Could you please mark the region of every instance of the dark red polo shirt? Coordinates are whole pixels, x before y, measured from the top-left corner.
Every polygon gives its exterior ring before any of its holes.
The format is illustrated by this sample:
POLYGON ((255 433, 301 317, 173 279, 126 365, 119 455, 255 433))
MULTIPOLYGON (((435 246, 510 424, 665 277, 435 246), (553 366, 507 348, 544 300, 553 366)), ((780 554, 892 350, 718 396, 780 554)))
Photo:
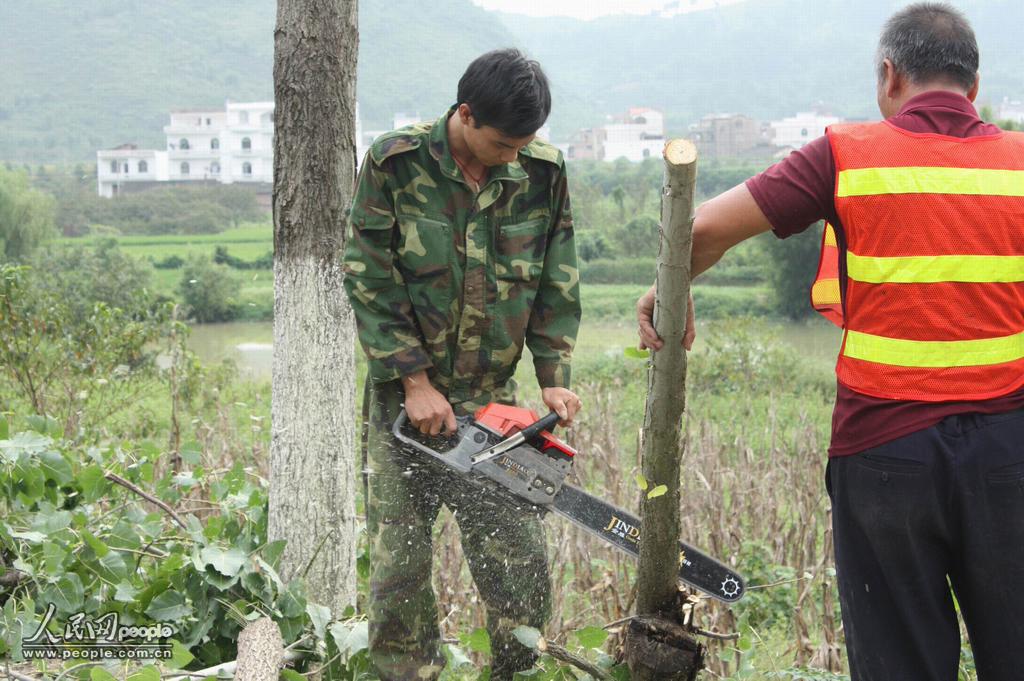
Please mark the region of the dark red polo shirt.
MULTIPOLYGON (((821 136, 745 183, 757 204, 770 222, 777 237, 784 238, 803 231, 819 220, 825 219, 835 226, 841 250, 840 264, 845 263, 845 240, 834 202, 836 172, 831 147, 826 136, 821 136)), ((833 415, 830 456, 843 456, 857 453, 933 425, 949 415, 969 412, 998 413, 1024 407, 1024 389, 998 398, 983 401, 925 402, 888 400, 860 394, 837 382, 837 397, 833 415)), ((1000 129, 981 120, 971 102, 963 96, 948 91, 930 91, 910 99, 890 121, 898 127, 913 132, 938 134, 961 138, 998 133, 1000 129)))

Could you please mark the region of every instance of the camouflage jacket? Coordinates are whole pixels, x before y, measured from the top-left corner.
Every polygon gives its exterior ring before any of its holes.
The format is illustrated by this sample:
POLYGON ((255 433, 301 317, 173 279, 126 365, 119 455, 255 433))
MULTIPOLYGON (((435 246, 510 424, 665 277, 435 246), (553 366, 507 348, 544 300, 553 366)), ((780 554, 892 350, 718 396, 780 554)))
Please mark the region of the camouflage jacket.
POLYGON ((522 149, 516 162, 491 168, 485 185, 475 194, 466 183, 449 150, 446 121, 451 110, 434 122, 414 125, 385 134, 374 142, 362 164, 349 220, 350 230, 344 260, 345 284, 355 315, 360 341, 368 357, 371 381, 388 381, 423 369, 454 406, 466 402, 463 411, 490 400, 513 399, 515 386, 512 376, 525 344, 532 353, 540 387, 569 387, 571 355, 580 321, 579 278, 565 166, 559 149, 537 139, 522 149))

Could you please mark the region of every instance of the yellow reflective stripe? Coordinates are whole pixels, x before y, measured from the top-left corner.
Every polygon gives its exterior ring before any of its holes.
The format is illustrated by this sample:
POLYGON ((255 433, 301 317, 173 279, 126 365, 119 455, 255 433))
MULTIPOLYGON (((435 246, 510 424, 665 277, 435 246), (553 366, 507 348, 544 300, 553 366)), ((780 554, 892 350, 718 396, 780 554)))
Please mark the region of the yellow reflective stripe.
POLYGON ((1024 256, 949 255, 939 256, 873 257, 863 256, 847 251, 847 272, 850 279, 868 283, 925 283, 948 282, 973 282, 977 283, 1018 282, 1024 281, 1024 256))
POLYGON ((832 279, 822 279, 817 281, 813 284, 811 293, 812 301, 815 306, 835 304, 841 303, 839 281, 833 277, 832 279))
POLYGON ((1009 336, 961 341, 920 341, 890 338, 853 331, 847 331, 843 353, 847 357, 883 364, 908 367, 941 368, 991 365, 1009 362, 1024 358, 1024 332, 1009 336))
POLYGON ((833 227, 831 224, 826 222, 825 224, 824 243, 825 246, 837 247, 837 242, 835 232, 833 227))
POLYGON ((938 194, 1024 196, 1024 171, 1013 170, 938 167, 885 167, 842 170, 839 174, 836 197, 844 197, 895 194, 938 194))

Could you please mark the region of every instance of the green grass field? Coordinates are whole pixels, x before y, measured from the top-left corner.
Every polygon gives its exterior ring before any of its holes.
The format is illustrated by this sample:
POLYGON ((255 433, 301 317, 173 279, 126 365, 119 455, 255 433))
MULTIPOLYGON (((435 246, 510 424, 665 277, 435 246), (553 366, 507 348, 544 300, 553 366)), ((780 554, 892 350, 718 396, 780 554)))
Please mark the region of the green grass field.
MULTIPOLYGON (((229 254, 243 260, 254 260, 273 250, 273 229, 269 223, 248 223, 238 227, 214 234, 148 236, 148 235, 123 236, 115 237, 119 247, 126 253, 139 258, 158 262, 172 255, 186 258, 192 255, 204 255, 212 258, 216 246, 225 246, 229 254)), ((97 236, 93 237, 67 238, 59 239, 58 243, 78 245, 94 245, 97 241, 110 237, 97 236)))
MULTIPOLYGON (((229 256, 251 262, 273 250, 273 231, 271 225, 250 223, 218 234, 115 237, 120 248, 127 254, 152 263, 158 263, 173 255, 185 259, 195 256, 212 257, 217 246, 226 248, 229 256)), ((722 286, 697 284, 694 288, 695 310, 702 319, 723 319, 741 316, 771 316, 771 289, 760 286, 722 286)), ((584 278, 582 284, 583 315, 585 320, 634 323, 636 299, 647 289, 645 285, 590 283, 584 278)), ((242 319, 251 320, 269 319, 272 310, 273 278, 271 269, 233 270, 241 285, 242 319)), ((153 284, 157 293, 178 299, 182 275, 181 269, 153 269, 153 284)), ((59 244, 92 245, 104 237, 60 238, 59 244)))

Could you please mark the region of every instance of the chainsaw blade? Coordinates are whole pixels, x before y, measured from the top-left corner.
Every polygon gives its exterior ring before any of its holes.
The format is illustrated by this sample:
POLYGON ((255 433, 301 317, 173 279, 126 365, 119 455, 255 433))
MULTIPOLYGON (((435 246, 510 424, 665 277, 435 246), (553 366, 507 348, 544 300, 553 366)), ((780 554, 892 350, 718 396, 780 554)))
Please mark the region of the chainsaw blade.
MULTIPOLYGON (((571 485, 563 484, 550 508, 592 535, 635 557, 639 558, 639 544, 641 537, 641 522, 636 516, 591 495, 571 485)), ((737 601, 745 594, 745 585, 741 576, 723 564, 684 542, 680 542, 678 580, 719 600, 729 603, 737 601)))
MULTIPOLYGON (((521 511, 547 512, 553 511, 575 523, 590 534, 638 559, 642 524, 636 516, 564 482, 572 467, 572 458, 549 457, 527 442, 475 464, 476 457, 503 440, 502 435, 470 419, 460 418, 457 434, 446 440, 447 448, 442 452, 418 440, 413 432, 405 431, 406 417, 404 410, 393 426, 393 433, 404 445, 431 457, 468 482, 481 488, 489 496, 521 511)), ((736 572, 688 544, 680 542, 678 577, 680 581, 721 601, 731 603, 740 599, 745 593, 744 581, 736 572)))

